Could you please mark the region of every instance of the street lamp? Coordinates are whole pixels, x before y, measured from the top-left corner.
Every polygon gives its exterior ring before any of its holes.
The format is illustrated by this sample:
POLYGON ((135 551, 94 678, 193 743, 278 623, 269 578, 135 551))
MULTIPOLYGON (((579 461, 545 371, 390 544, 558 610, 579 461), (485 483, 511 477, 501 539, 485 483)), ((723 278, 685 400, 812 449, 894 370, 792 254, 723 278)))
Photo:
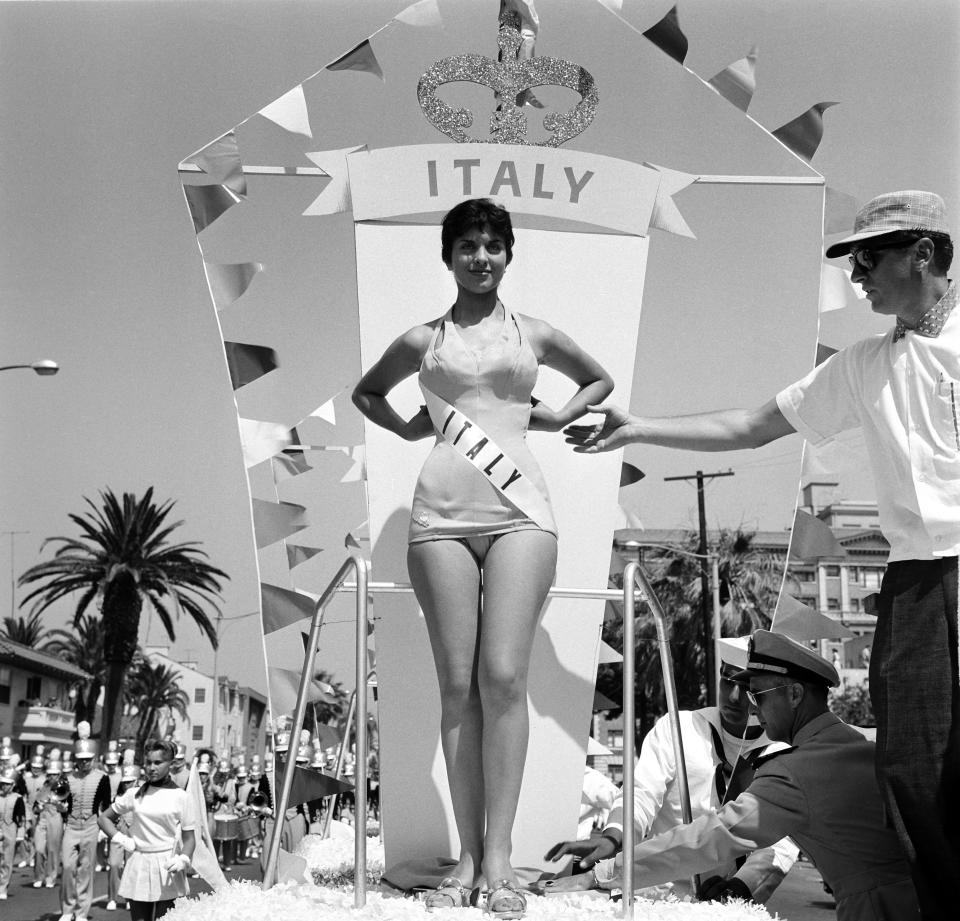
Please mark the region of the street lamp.
POLYGON ((59 370, 59 366, 57 362, 46 359, 44 360, 39 360, 29 364, 16 364, 0 366, 0 371, 15 369, 31 369, 37 374, 43 376, 51 376, 57 374, 59 370))

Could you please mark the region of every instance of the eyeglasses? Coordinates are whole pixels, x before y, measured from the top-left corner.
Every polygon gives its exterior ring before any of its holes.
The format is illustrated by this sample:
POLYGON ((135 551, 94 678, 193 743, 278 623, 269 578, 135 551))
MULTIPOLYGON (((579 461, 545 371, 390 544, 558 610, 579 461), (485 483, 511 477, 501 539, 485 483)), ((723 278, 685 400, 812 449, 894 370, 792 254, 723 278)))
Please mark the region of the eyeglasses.
POLYGON ((870 271, 876 267, 877 261, 876 253, 888 249, 904 248, 914 244, 920 237, 908 239, 900 239, 866 248, 862 248, 856 251, 852 251, 848 258, 852 269, 860 268, 864 271, 870 271))
POLYGON ((746 690, 746 695, 749 702, 754 706, 759 706, 758 697, 771 691, 781 689, 789 685, 778 685, 767 689, 756 691, 746 690))

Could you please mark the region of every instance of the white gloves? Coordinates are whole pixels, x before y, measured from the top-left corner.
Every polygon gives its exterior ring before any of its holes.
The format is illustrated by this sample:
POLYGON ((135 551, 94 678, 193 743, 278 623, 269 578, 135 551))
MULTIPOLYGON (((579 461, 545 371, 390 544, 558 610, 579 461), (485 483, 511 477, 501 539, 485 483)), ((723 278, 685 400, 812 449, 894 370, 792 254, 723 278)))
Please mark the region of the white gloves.
POLYGON ((191 859, 185 854, 181 853, 175 855, 164 865, 164 869, 171 874, 184 871, 191 865, 191 859))
POLYGON ((111 839, 111 843, 117 844, 129 853, 133 853, 136 849, 136 844, 133 838, 121 832, 117 832, 111 839))

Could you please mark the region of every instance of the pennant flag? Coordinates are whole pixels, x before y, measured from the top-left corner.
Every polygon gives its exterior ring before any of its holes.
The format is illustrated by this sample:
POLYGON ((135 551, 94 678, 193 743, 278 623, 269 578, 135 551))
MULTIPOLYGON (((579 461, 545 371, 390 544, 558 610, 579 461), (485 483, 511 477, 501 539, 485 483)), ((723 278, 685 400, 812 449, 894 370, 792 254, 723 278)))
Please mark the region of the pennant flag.
POLYGON ((281 847, 278 852, 277 871, 277 883, 290 882, 300 884, 306 882, 312 884, 314 883, 312 876, 308 871, 308 866, 305 858, 288 852, 281 847))
POLYGON ((588 738, 587 750, 586 752, 587 756, 600 756, 613 754, 611 750, 597 741, 592 736, 588 738))
POLYGON ((195 847, 191 862, 192 866, 215 892, 227 886, 227 881, 220 867, 209 829, 203 787, 199 777, 196 757, 191 767, 186 788, 187 800, 183 826, 194 828, 195 847))
POLYGON ((327 422, 332 425, 336 425, 336 417, 334 401, 335 397, 332 397, 314 411, 310 413, 308 418, 319 418, 327 422))
POLYGON ((604 711, 614 709, 620 709, 621 704, 615 703, 595 689, 593 704, 592 709, 595 711, 604 711))
POLYGON ((253 344, 224 341, 227 361, 233 388, 237 390, 277 368, 278 364, 274 350, 268 347, 253 344))
POLYGON ((645 161, 644 166, 657 170, 661 177, 649 226, 679 235, 694 238, 695 236, 685 221, 673 200, 672 196, 696 181, 696 176, 665 168, 645 161))
POLYGON ((353 462, 351 467, 340 479, 339 483, 360 482, 366 482, 365 448, 362 444, 351 448, 345 448, 344 451, 353 462))
POLYGON ((223 185, 182 185, 197 235, 235 204, 241 201, 241 197, 223 185))
POLYGON ((846 550, 839 542, 830 528, 826 523, 801 509, 796 509, 789 549, 789 559, 803 561, 811 561, 826 557, 846 557, 846 550))
POLYGON ((821 277, 819 311, 821 313, 857 306, 863 306, 866 300, 862 294, 862 290, 855 287, 851 281, 852 271, 824 262, 821 266, 821 277))
POLYGON ((280 453, 292 440, 290 430, 284 426, 276 423, 240 418, 238 420, 245 467, 248 469, 280 453))
POLYGON ((288 560, 288 565, 290 569, 294 568, 323 552, 323 548, 315 548, 289 544, 286 545, 288 560))
POLYGON ((688 41, 681 29, 679 23, 677 6, 675 5, 658 23, 643 33, 650 41, 675 60, 682 65, 688 49, 688 41))
POLYGON ((742 111, 746 113, 756 89, 756 76, 757 46, 753 46, 747 56, 731 64, 712 78, 708 83, 722 96, 742 111))
POLYGON ((773 136, 791 150, 809 162, 815 153, 823 137, 823 112, 837 102, 822 102, 816 104, 806 111, 781 127, 771 132, 773 136))
POLYGON ((215 308, 219 311, 227 307, 241 297, 248 288, 256 274, 263 270, 263 264, 254 262, 240 263, 208 263, 204 262, 207 278, 215 308))
POLYGON ((214 180, 239 196, 244 197, 247 191, 246 179, 243 170, 236 136, 233 129, 215 140, 200 151, 189 158, 183 163, 194 163, 214 180))
MULTIPOLYGON (((354 786, 350 783, 315 769, 295 764, 290 796, 287 806, 291 808, 307 802, 353 790, 354 786)), ((283 779, 287 766, 285 762, 277 781, 278 789, 282 789, 283 779)))
MULTIPOLYGON (((292 713, 295 707, 301 676, 301 672, 297 670, 268 666, 268 678, 271 695, 271 702, 274 712, 292 713)), ((333 698, 311 681, 307 697, 308 703, 334 703, 333 698)))
POLYGON ((349 184, 346 158, 348 154, 364 149, 365 144, 354 147, 327 151, 309 152, 305 154, 331 178, 315 201, 303 212, 304 216, 318 216, 348 211, 352 209, 352 201, 349 184))
POLYGON ((312 134, 303 87, 301 83, 262 109, 258 113, 287 131, 307 137, 312 139, 312 134))
POLYGON ((313 617, 315 610, 315 601, 303 593, 266 583, 261 583, 261 603, 263 634, 267 635, 290 625, 313 617))
POLYGON ((623 656, 612 647, 605 642, 601 640, 599 648, 598 664, 615 664, 623 661, 623 656))
POLYGON ((345 535, 344 547, 361 550, 361 541, 369 544, 369 518, 352 529, 345 535))
POLYGON ((828 346, 822 343, 818 342, 817 347, 815 363, 818 366, 824 362, 825 360, 838 351, 838 349, 828 346))
POLYGON ((419 0, 403 10, 394 17, 395 21, 414 27, 437 26, 443 25, 437 0, 419 0))
POLYGON ((278 454, 273 458, 274 466, 274 479, 276 484, 289 477, 294 477, 313 469, 307 462, 305 451, 296 447, 289 447, 284 449, 282 453, 278 454))
POLYGON ((639 481, 644 478, 645 474, 634 465, 623 461, 621 469, 619 488, 631 485, 639 481))
POLYGON ((843 639, 853 637, 854 633, 837 620, 821 613, 786 594, 782 592, 771 625, 771 631, 788 637, 799 642, 804 642, 825 639, 843 639))
POLYGON ((824 234, 841 233, 847 234, 853 226, 856 214, 859 209, 858 200, 849 194, 841 192, 828 185, 825 188, 824 234))
POLYGON ((325 69, 329 71, 354 71, 371 73, 383 80, 384 76, 369 39, 365 40, 339 58, 328 64, 325 69))
POLYGON ((262 549, 310 526, 306 518, 306 509, 302 506, 291 503, 282 502, 278 503, 254 498, 252 504, 255 536, 257 549, 262 549))

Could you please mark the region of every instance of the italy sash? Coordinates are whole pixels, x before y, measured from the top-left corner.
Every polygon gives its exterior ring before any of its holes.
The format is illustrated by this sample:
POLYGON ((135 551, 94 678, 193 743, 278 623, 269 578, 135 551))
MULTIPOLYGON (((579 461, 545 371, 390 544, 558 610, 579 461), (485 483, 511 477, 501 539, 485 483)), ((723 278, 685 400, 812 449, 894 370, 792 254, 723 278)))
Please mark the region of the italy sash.
POLYGON ((500 494, 540 527, 553 533, 555 529, 552 512, 544 494, 516 465, 510 458, 482 428, 463 413, 421 384, 427 409, 435 429, 442 439, 481 473, 500 494))

